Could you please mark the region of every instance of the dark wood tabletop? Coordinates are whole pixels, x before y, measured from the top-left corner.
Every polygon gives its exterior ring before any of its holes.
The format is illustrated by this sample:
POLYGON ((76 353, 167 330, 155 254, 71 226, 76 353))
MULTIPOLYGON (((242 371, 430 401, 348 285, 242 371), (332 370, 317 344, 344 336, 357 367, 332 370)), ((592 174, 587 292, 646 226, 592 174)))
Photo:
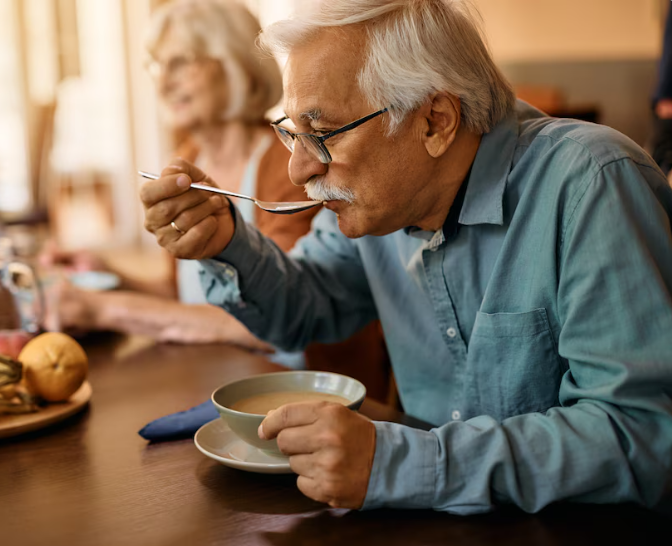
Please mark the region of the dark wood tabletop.
MULTIPOLYGON (((191 407, 207 399, 217 386, 233 379, 281 369, 264 358, 229 346, 192 346, 158 345, 142 339, 100 335, 85 342, 91 360, 90 377, 93 393, 89 409, 54 427, 0 442, 0 545, 5 546, 149 546, 230 544, 235 545, 416 545, 557 545, 672 544, 672 526, 668 517, 633 506, 556 505, 532 516, 508 507, 484 516, 459 517, 427 510, 378 510, 362 512, 330 509, 303 496, 295 486, 295 476, 256 474, 225 467, 199 453, 190 439, 149 444, 136 433, 144 424, 160 416, 191 407)), ((373 418, 414 423, 391 409, 367 400, 361 411, 373 418)))

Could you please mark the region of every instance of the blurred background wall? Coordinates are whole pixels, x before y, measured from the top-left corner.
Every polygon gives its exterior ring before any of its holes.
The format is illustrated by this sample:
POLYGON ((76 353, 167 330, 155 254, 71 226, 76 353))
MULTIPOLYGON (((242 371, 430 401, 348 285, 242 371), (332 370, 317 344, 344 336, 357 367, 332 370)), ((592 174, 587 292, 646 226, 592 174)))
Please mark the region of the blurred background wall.
POLYGON ((664 19, 670 2, 658 0, 564 0, 560 2, 549 0, 477 0, 493 55, 507 76, 519 89, 519 96, 557 101, 557 108, 568 113, 587 113, 593 108, 599 115, 599 121, 622 131, 642 145, 646 141, 650 120, 650 97, 657 75, 657 61, 661 50, 664 19))
MULTIPOLYGON (((0 219, 6 223, 45 223, 63 246, 105 248, 155 244, 142 230, 142 215, 137 195, 140 182, 135 174, 138 169, 159 171, 170 156, 171 139, 161 127, 152 82, 144 69, 143 35, 150 13, 162 0, 0 0, 0 219)), ((553 114, 579 117, 611 125, 643 145, 647 135, 650 117, 649 99, 656 77, 664 18, 669 1, 659 0, 473 0, 481 13, 492 53, 521 96, 553 114)), ((248 7, 261 18, 262 26, 290 14, 298 0, 246 0, 248 7)))

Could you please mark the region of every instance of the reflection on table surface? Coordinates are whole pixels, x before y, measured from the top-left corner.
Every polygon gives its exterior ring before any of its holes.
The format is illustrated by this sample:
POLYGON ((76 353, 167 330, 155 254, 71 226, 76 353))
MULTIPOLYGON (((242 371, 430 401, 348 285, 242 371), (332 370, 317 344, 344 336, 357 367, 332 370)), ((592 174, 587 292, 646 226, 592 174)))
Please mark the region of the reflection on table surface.
MULTIPOLYGON (((220 465, 198 452, 190 439, 149 445, 136 433, 145 423, 162 415, 185 409, 204 401, 217 386, 234 379, 281 369, 262 357, 228 346, 184 346, 156 344, 144 339, 100 334, 87 339, 85 345, 91 361, 90 381, 94 389, 90 409, 53 428, 0 442, 0 530, 3 545, 157 545, 212 544, 319 545, 498 544, 524 545, 669 544, 672 529, 666 517, 631 506, 556 505, 532 516, 510 507, 482 516, 462 518, 428 510, 379 510, 368 512, 335 510, 310 500, 299 493, 292 475, 262 475, 243 472, 220 465)), ((361 411, 373 418, 409 422, 407 417, 367 399, 361 411)))

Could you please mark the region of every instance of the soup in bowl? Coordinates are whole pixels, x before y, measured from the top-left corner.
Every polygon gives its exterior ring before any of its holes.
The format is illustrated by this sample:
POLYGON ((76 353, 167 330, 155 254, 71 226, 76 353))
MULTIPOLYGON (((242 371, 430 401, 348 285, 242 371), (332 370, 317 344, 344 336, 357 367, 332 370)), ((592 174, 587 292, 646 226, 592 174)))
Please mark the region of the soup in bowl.
POLYGON ((259 426, 268 412, 285 404, 309 401, 322 401, 340 403, 355 411, 360 407, 366 395, 366 389, 362 383, 350 377, 335 373, 316 371, 288 371, 254 376, 232 382, 219 387, 213 394, 211 398, 221 417, 236 435, 249 444, 273 455, 282 456, 275 440, 260 440, 257 431, 259 426))

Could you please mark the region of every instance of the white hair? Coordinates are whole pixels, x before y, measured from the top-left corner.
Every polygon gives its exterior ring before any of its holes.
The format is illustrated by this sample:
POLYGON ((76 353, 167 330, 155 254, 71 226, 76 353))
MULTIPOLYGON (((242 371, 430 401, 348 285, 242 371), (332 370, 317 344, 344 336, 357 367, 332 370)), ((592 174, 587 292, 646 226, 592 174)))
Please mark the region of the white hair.
POLYGON ((363 24, 368 36, 368 50, 365 62, 357 77, 360 91, 373 108, 390 107, 389 132, 393 132, 410 112, 422 105, 432 93, 445 92, 460 97, 462 125, 477 133, 487 133, 513 110, 515 98, 512 88, 493 62, 480 30, 480 16, 468 0, 321 0, 310 9, 303 9, 288 20, 280 21, 265 28, 260 36, 260 45, 268 51, 287 54, 295 47, 305 44, 320 29, 363 24))
POLYGON ((159 7, 153 14, 146 34, 146 50, 154 58, 169 27, 175 29, 190 50, 185 53, 217 59, 221 64, 228 81, 229 93, 227 108, 223 115, 224 120, 241 119, 251 122, 261 121, 266 111, 277 104, 282 94, 282 83, 280 71, 275 59, 263 55, 255 43, 256 38, 261 29, 257 20, 244 5, 232 0, 175 0, 159 7))

